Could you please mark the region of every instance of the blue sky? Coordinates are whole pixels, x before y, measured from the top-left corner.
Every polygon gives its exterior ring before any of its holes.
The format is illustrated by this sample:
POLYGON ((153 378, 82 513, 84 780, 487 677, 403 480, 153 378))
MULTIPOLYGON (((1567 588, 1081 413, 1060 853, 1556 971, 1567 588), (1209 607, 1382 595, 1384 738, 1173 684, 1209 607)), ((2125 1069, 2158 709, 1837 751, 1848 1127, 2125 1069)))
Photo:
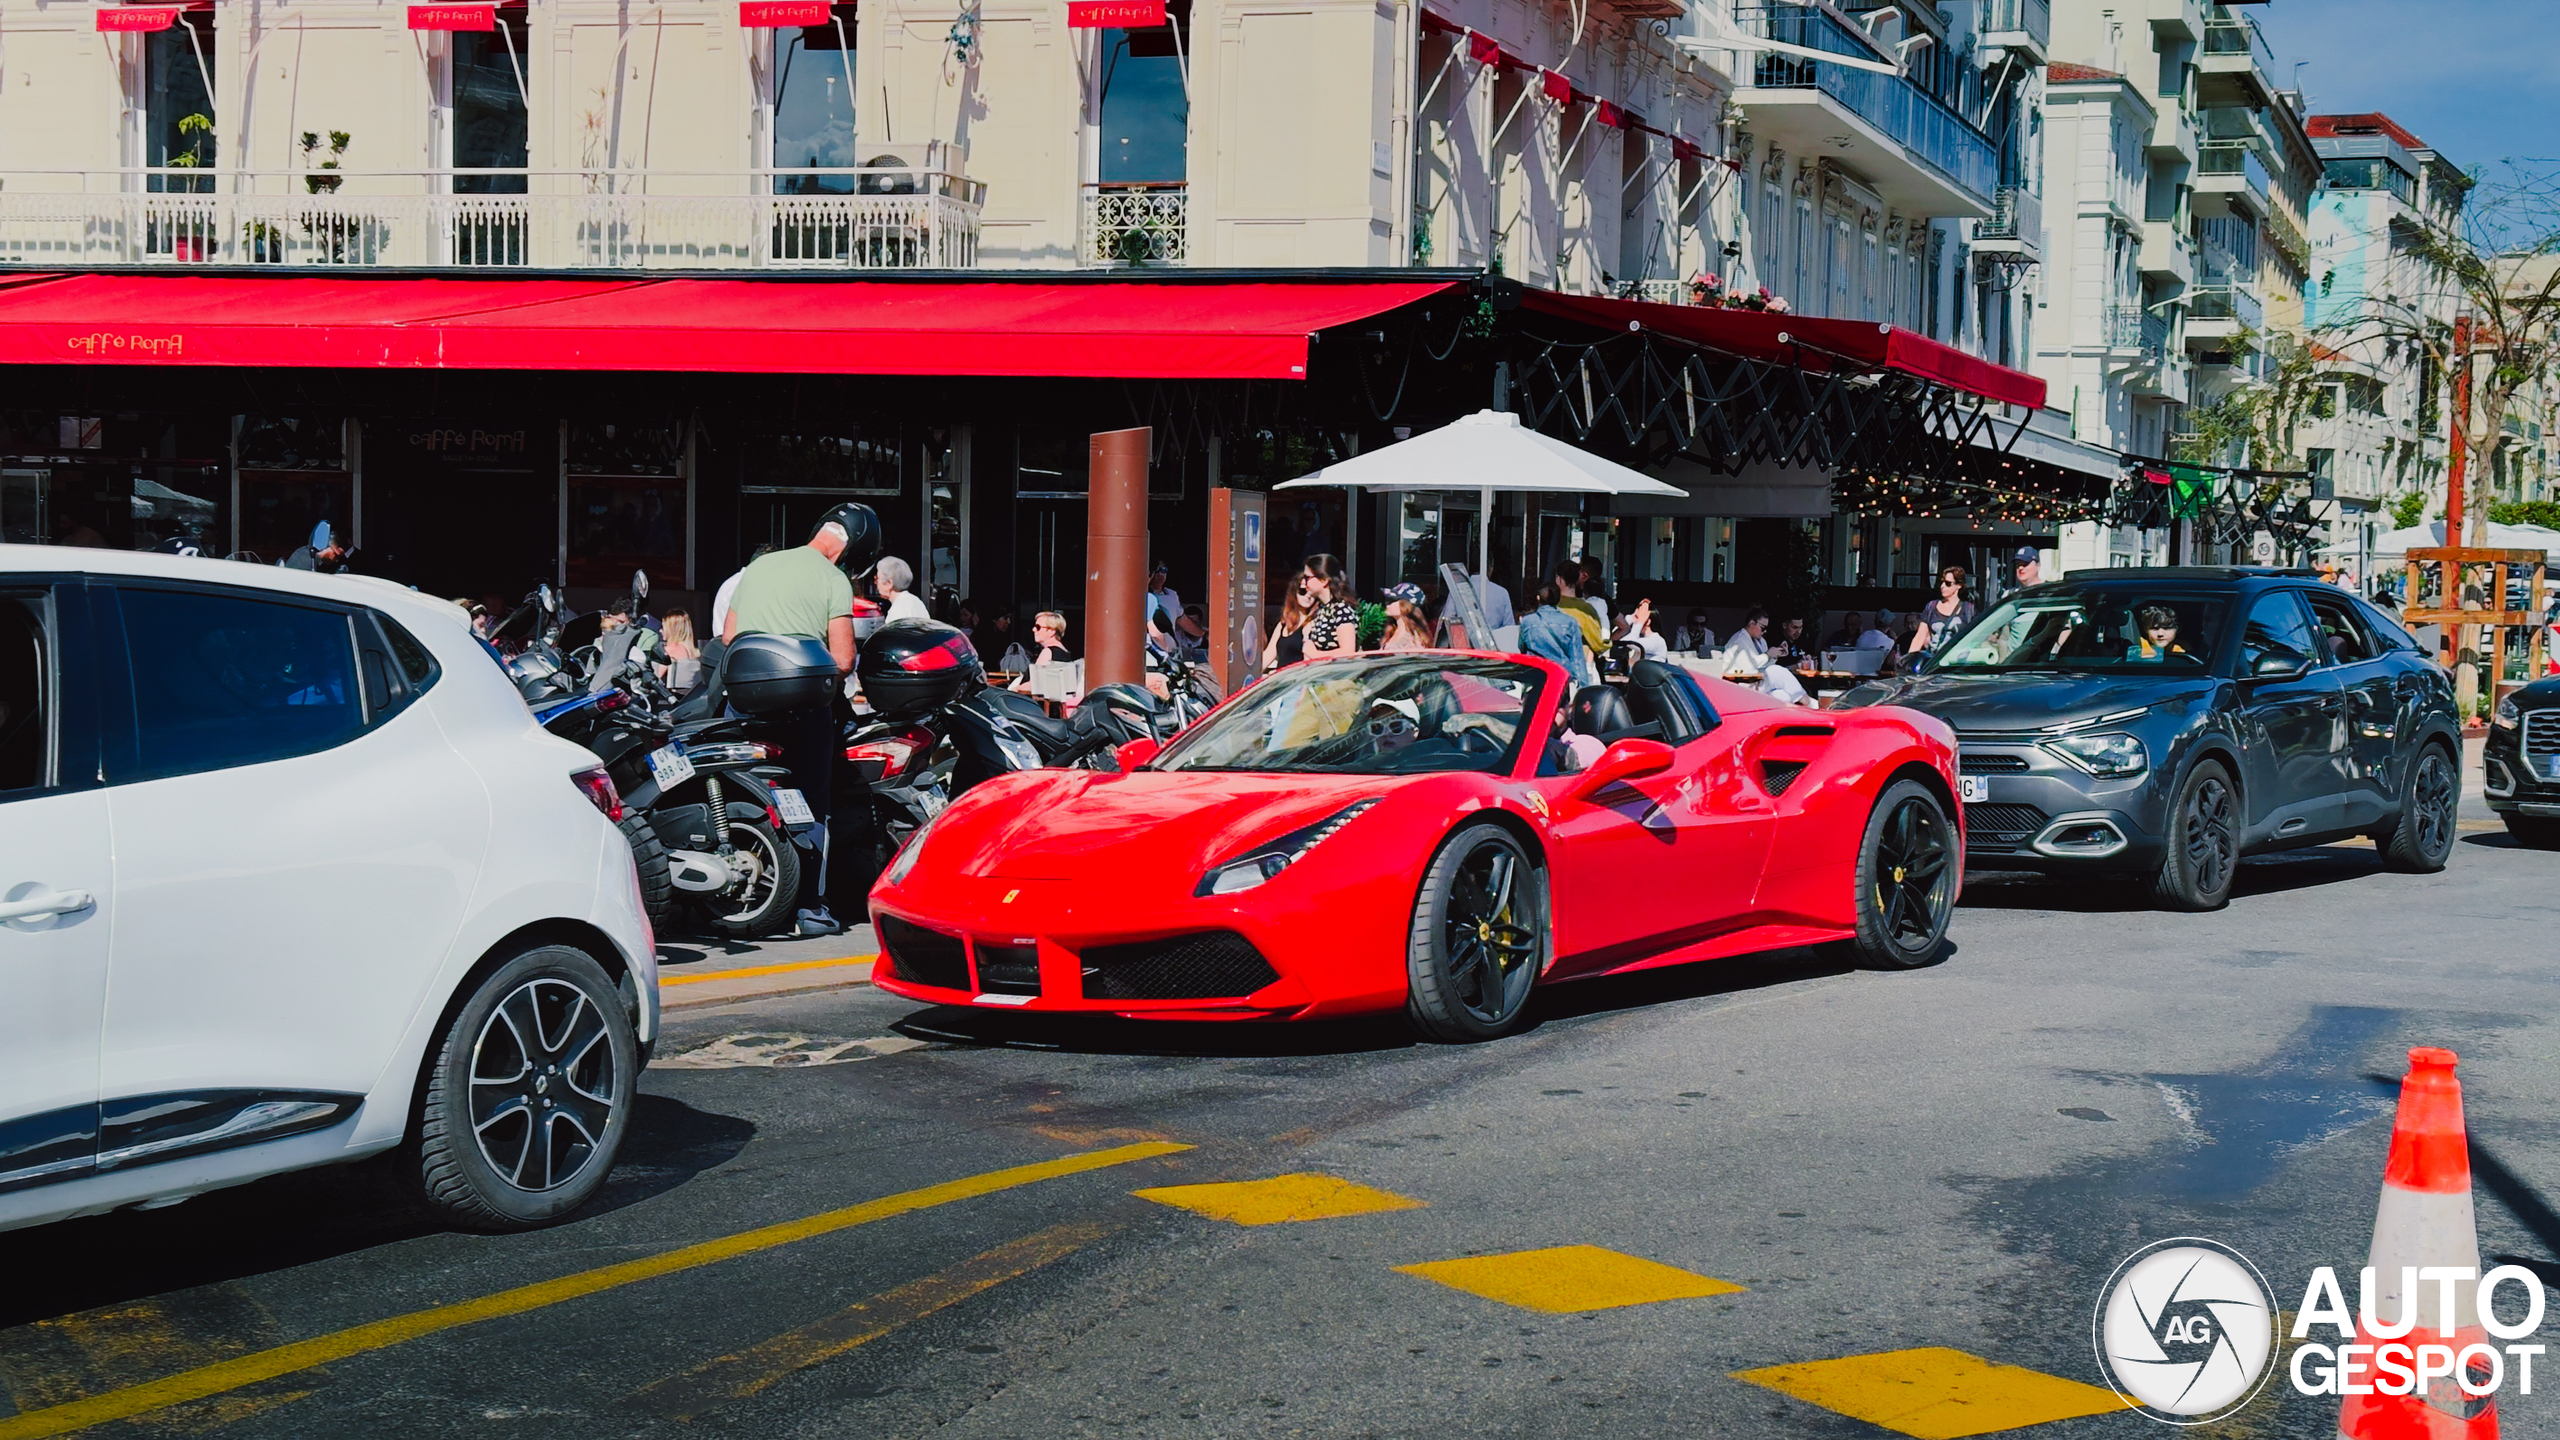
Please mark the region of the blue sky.
POLYGON ((2551 100, 2560 94, 2560 0, 2275 0, 2245 7, 2256 16, 2279 62, 2278 84, 2291 84, 2296 62, 2313 113, 2384 111, 2465 171, 2509 157, 2560 157, 2560 136, 2550 128, 2551 100))

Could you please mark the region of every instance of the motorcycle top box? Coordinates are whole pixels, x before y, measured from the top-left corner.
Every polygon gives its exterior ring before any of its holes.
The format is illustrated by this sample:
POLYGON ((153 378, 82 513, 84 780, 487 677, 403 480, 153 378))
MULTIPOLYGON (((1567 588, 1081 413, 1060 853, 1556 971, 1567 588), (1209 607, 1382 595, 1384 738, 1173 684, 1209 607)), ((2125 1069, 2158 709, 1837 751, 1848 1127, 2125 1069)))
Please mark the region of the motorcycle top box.
POLYGON ((762 717, 827 705, 840 676, 826 645, 818 640, 757 633, 740 636, 728 647, 721 674, 727 702, 743 715, 762 717))
POLYGON ((863 642, 855 669, 864 697, 875 711, 887 718, 919 717, 947 705, 984 680, 984 669, 968 637, 955 627, 930 620, 901 620, 884 625, 863 642))

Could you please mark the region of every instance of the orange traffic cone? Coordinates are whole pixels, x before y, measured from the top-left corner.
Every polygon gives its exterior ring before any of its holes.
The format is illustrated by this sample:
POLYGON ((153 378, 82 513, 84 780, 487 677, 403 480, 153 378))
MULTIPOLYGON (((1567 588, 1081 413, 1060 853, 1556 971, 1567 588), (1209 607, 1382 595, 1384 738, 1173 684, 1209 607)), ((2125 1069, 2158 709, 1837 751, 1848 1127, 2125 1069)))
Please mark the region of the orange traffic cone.
MULTIPOLYGON (((2443 1048, 2421 1047, 2409 1051, 2410 1068, 2402 1083, 2370 1256, 2372 1280, 2369 1312, 2360 1292, 2357 1343, 2392 1352, 2368 1351, 2364 1384, 2383 1378, 2400 1384, 2415 1368, 2433 1368, 2424 1385, 2405 1395, 2347 1394, 2338 1425, 2343 1440, 2492 1440, 2499 1434, 2493 1396, 2466 1394, 2453 1374, 2466 1347, 2491 1343, 2479 1322, 2477 1303, 2480 1264, 2456 1054, 2443 1048), (2428 1267, 2466 1267, 2473 1280, 2454 1280, 2448 1315, 2444 1281, 2418 1278, 2415 1271, 2428 1267)), ((2472 1383, 2484 1386, 2489 1378, 2484 1363, 2472 1383)))

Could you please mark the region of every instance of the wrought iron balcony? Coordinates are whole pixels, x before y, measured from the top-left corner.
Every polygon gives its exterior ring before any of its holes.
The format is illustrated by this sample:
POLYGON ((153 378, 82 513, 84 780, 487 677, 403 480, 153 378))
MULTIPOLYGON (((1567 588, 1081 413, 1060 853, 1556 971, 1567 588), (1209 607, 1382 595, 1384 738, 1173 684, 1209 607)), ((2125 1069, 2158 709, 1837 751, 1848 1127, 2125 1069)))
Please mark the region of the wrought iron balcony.
MULTIPOLYGON (((2251 330, 2262 330, 2264 322, 2264 303, 2249 287, 2233 284, 2199 287, 2188 292, 2189 314, 2192 329, 2194 322, 2235 322, 2251 330)), ((2222 324, 2211 327, 2216 334, 2228 333, 2231 325, 2222 324)))
POLYGON ((2002 185, 1995 193, 1993 215, 1977 224, 1975 238, 1976 248, 2014 249, 2032 257, 2040 257, 2043 232, 2040 198, 2023 184, 2002 185))
POLYGON ((2256 148, 2247 143, 2215 142, 2200 146, 2194 191, 2198 197, 2237 194, 2244 190, 2255 196, 2261 210, 2265 209, 2271 193, 2272 179, 2256 148))
POLYGON ((1081 206, 1079 260, 1084 265, 1143 264, 1180 264, 1187 261, 1187 185, 1178 182, 1099 183, 1084 187, 1081 206))
POLYGON ((983 183, 936 171, 887 166, 712 174, 622 170, 233 171, 146 169, 0 172, 0 266, 259 264, 438 269, 962 269, 976 265, 983 183))

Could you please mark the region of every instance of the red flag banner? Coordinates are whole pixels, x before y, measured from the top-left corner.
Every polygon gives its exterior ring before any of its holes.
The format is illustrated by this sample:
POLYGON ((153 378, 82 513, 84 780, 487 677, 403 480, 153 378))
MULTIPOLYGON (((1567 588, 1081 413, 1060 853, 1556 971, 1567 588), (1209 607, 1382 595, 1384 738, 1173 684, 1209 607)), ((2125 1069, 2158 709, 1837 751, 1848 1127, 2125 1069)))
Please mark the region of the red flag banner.
POLYGON ((1168 23, 1165 0, 1069 0, 1069 28, 1113 28, 1136 29, 1162 27, 1168 23))
POLYGON ((739 23, 744 28, 769 28, 825 26, 832 20, 831 8, 827 0, 742 0, 739 9, 739 23))
POLYGON ((1502 57, 1502 52, 1497 42, 1489 36, 1471 32, 1467 36, 1470 56, 1479 65, 1497 65, 1502 57))
POLYGON ((487 32, 496 29, 496 7, 492 5, 411 5, 407 11, 407 26, 414 31, 465 32, 487 32))
POLYGON ((1573 86, 1566 76, 1553 70, 1541 70, 1543 92, 1548 99, 1559 104, 1570 104, 1574 96, 1573 86))
POLYGON ((1603 100, 1598 102, 1598 112, 1596 118, 1600 125, 1615 128, 1623 128, 1625 121, 1625 113, 1614 103, 1603 100))

